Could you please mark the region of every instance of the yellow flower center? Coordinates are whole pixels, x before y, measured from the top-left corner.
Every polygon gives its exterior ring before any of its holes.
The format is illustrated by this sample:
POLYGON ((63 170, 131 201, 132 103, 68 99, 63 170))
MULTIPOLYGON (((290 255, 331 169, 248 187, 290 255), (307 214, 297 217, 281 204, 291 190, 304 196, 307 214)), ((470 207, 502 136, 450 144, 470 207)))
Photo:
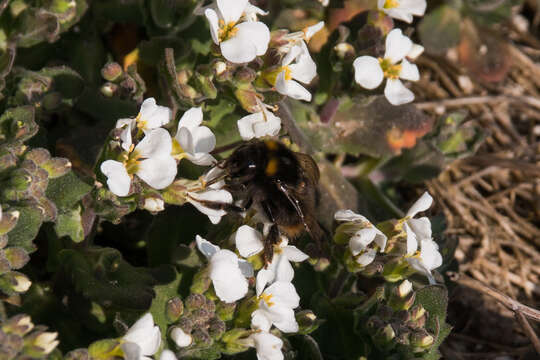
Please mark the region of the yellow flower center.
POLYGON ((219 21, 220 28, 218 34, 221 43, 222 42, 228 40, 236 35, 238 28, 235 27, 236 23, 234 22, 230 22, 227 24, 222 20, 219 21))
POLYGON ((139 151, 134 151, 134 145, 132 144, 128 152, 123 154, 123 160, 122 162, 127 171, 129 175, 136 173, 140 161, 141 155, 137 152, 139 151))
POLYGON ((267 305, 269 307, 273 306, 274 304, 271 300, 273 296, 272 294, 266 294, 264 293, 260 295, 259 299, 264 301, 267 305))
POLYGON ((394 79, 398 79, 402 69, 402 65, 400 64, 392 64, 390 60, 385 58, 379 58, 379 63, 383 71, 384 75, 385 78, 394 79))
POLYGON ((386 0, 383 6, 384 9, 390 9, 395 8, 399 6, 399 0, 386 0))
POLYGON ((287 66, 282 66, 268 72, 267 72, 263 75, 266 81, 273 86, 275 86, 277 78, 277 77, 281 72, 285 71, 285 80, 289 81, 290 80, 292 79, 292 73, 291 69, 287 66))

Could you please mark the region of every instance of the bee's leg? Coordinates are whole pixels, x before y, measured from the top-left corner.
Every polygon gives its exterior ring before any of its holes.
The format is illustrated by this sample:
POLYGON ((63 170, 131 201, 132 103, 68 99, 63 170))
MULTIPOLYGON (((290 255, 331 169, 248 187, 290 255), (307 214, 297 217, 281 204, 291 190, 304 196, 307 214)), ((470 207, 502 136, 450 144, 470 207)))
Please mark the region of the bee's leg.
POLYGON ((247 209, 250 207, 246 206, 241 207, 234 204, 227 203, 207 200, 192 199, 204 206, 213 209, 218 210, 222 210, 239 213, 247 211, 247 209))
POLYGON ((275 223, 275 219, 273 215, 270 207, 267 202, 261 202, 261 207, 267 218, 273 223, 266 238, 265 237, 264 246, 263 257, 264 263, 266 268, 268 264, 272 261, 273 257, 274 247, 275 244, 279 243, 280 236, 280 232, 278 227, 275 223))

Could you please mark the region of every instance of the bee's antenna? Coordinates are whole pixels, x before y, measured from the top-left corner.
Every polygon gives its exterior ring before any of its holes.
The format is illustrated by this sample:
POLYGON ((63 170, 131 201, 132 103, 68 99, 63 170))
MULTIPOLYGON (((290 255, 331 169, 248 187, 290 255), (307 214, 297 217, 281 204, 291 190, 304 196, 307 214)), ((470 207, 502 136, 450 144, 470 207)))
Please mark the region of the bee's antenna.
POLYGON ((211 154, 218 154, 235 148, 245 142, 243 141, 237 141, 235 142, 230 144, 224 145, 220 147, 216 148, 209 153, 211 154))

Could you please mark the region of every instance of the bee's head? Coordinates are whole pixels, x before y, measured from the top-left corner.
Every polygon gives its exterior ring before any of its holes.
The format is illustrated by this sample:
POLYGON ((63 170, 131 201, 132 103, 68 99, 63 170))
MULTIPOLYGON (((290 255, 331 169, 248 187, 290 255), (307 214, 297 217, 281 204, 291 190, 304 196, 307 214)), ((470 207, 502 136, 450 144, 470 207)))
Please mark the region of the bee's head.
POLYGON ((253 143, 249 143, 236 149, 226 160, 223 167, 227 172, 230 179, 236 179, 236 181, 244 182, 254 178, 260 170, 261 155, 258 147, 253 145, 253 143))

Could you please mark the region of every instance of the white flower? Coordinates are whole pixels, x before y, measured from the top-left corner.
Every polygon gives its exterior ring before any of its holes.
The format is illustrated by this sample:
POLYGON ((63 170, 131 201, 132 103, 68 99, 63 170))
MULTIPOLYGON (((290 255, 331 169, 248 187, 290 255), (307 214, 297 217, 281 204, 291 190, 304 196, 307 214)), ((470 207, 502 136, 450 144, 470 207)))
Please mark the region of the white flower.
POLYGON ((210 165, 216 162, 213 156, 209 154, 214 148, 216 144, 216 140, 215 136, 209 128, 205 126, 201 126, 203 119, 203 110, 199 107, 187 110, 179 121, 178 128, 173 144, 173 151, 175 155, 179 154, 179 158, 185 157, 195 164, 205 166, 210 165))
POLYGON ((291 49, 285 56, 282 61, 282 65, 276 78, 275 83, 276 90, 281 94, 286 95, 292 98, 307 101, 311 101, 311 93, 298 82, 309 84, 317 74, 316 69, 316 65, 310 56, 308 48, 304 41, 300 41, 298 44, 294 45, 291 49))
POLYGON ((385 250, 387 239, 386 235, 371 223, 368 219, 361 215, 357 214, 350 210, 341 210, 335 213, 334 218, 338 221, 352 223, 348 226, 340 228, 346 235, 350 236, 349 241, 349 247, 353 256, 355 257, 356 262, 362 266, 368 266, 375 258, 377 253, 377 249, 382 252, 385 250), (373 247, 373 242, 378 246, 373 247))
POLYGON ((278 51, 283 54, 286 54, 291 51, 292 47, 296 45, 300 45, 301 42, 309 42, 312 37, 324 27, 324 22, 322 21, 316 24, 306 27, 301 31, 290 33, 285 35, 282 39, 288 41, 283 45, 279 46, 278 51))
POLYGON ((430 283, 434 285, 435 281, 431 273, 432 270, 442 265, 442 256, 438 250, 438 245, 432 239, 432 232, 430 220, 426 217, 422 217, 418 219, 413 218, 420 212, 427 210, 433 204, 433 199, 427 191, 411 206, 406 215, 406 220, 403 225, 407 236, 407 255, 406 259, 413 268, 419 272, 427 276, 430 283), (420 246, 420 251, 417 250, 420 246))
POLYGON ((123 161, 107 160, 102 163, 100 168, 102 173, 108 177, 107 183, 110 190, 118 196, 126 196, 129 192, 132 178, 135 174, 152 187, 156 189, 162 189, 170 185, 176 176, 177 170, 177 165, 175 159, 171 156, 172 142, 170 135, 164 128, 151 129, 142 140, 133 148, 123 154, 123 161))
POLYGON ((218 190, 210 188, 206 190, 195 192, 187 192, 187 201, 191 203, 198 210, 208 216, 209 219, 214 225, 220 222, 222 216, 226 215, 227 211, 222 208, 215 208, 210 204, 220 204, 224 205, 228 204, 232 204, 233 200, 231 193, 226 190, 218 190))
POLYGON ((442 256, 439 251, 438 244, 431 239, 422 239, 420 242, 420 251, 409 257, 406 257, 407 262, 416 270, 426 276, 431 284, 435 284, 436 282, 431 272, 432 270, 437 268, 442 265, 442 256))
MULTIPOLYGON (((229 61, 235 63, 243 63, 252 61, 256 56, 260 56, 266 53, 270 39, 270 33, 268 28, 264 23, 256 21, 249 21, 238 23, 243 14, 248 4, 248 0, 216 0, 217 9, 207 8, 204 13, 208 20, 210 27, 212 38, 215 44, 219 44, 223 56, 229 61)), ((252 13, 248 8, 248 14, 252 13)))
POLYGON ((389 16, 406 22, 411 23, 413 19, 413 15, 419 16, 423 16, 425 12, 427 3, 426 0, 378 0, 378 9, 384 12, 389 16))
POLYGON ((171 110, 167 107, 157 105, 154 98, 148 98, 143 101, 139 113, 135 119, 119 119, 116 124, 116 128, 123 128, 123 130, 120 134, 120 138, 122 142, 122 148, 127 151, 129 151, 132 144, 132 130, 136 127, 146 132, 152 129, 158 128, 169 123, 171 116, 171 110))
POLYGON ((165 206, 163 199, 155 197, 148 197, 144 199, 143 208, 151 212, 159 212, 164 210, 164 204, 165 206))
POLYGON ((42 350, 43 354, 48 354, 52 352, 60 342, 57 339, 58 333, 56 332, 43 332, 36 337, 33 345, 38 347, 42 350))
POLYGON ((298 307, 300 299, 292 283, 283 281, 277 281, 265 289, 258 297, 258 309, 251 314, 252 320, 251 324, 253 328, 265 331, 269 331, 272 324, 282 332, 291 333, 298 331, 298 324, 295 318, 294 309, 298 307))
POLYGON ((257 355, 257 360, 283 360, 284 358, 283 354, 281 350, 283 346, 283 341, 278 337, 268 332, 263 331, 259 331, 249 336, 249 340, 253 341, 253 345, 256 349, 257 355))
POLYGON ((260 112, 254 113, 246 116, 237 121, 239 132, 243 140, 249 140, 253 138, 257 138, 267 136, 276 136, 279 132, 281 128, 281 119, 266 109, 264 104, 262 104, 260 112))
POLYGON ((12 289, 16 292, 21 293, 25 292, 31 287, 32 283, 24 274, 12 272, 16 274, 13 277, 14 282, 16 282, 12 285, 12 289))
POLYGON ((268 12, 263 10, 258 7, 253 5, 248 2, 244 10, 243 15, 244 19, 247 21, 257 21, 259 15, 264 16, 268 14, 268 12))
POLYGON ((171 338, 175 343, 178 347, 186 347, 190 345, 193 341, 192 337, 191 335, 186 333, 179 327, 174 327, 171 332, 170 334, 171 338))
MULTIPOLYGON (((310 257, 294 246, 288 245, 288 241, 285 237, 281 237, 281 242, 275 246, 272 260, 266 267, 262 269, 257 273, 256 290, 258 296, 261 294, 266 285, 275 281, 290 282, 294 276, 294 270, 290 262, 301 262, 310 257)), ((258 254, 264 249, 263 236, 259 231, 247 225, 242 225, 237 231, 235 235, 235 240, 236 246, 241 256, 248 257, 258 254)))
POLYGON ((220 300, 229 303, 236 301, 244 297, 248 290, 248 282, 246 278, 253 276, 253 269, 250 264, 243 260, 239 259, 237 255, 230 250, 222 249, 212 244, 208 241, 197 235, 196 240, 198 248, 209 260, 209 275, 213 283, 216 294, 220 300))
POLYGON ((401 29, 394 29, 387 35, 386 42, 386 51, 384 57, 379 59, 369 56, 363 56, 356 58, 353 64, 355 72, 355 81, 363 87, 367 89, 375 89, 381 84, 384 78, 387 78, 384 94, 390 103, 394 105, 399 105, 408 103, 414 100, 414 94, 404 86, 400 79, 415 81, 419 80, 419 72, 417 66, 407 61, 406 56, 413 51, 413 43, 407 36, 403 35, 401 29))
POLYGON ((154 325, 153 316, 149 313, 147 313, 134 323, 122 338, 122 343, 121 347, 124 353, 125 360, 147 360, 158 351, 161 343, 161 335, 159 327, 154 325))

